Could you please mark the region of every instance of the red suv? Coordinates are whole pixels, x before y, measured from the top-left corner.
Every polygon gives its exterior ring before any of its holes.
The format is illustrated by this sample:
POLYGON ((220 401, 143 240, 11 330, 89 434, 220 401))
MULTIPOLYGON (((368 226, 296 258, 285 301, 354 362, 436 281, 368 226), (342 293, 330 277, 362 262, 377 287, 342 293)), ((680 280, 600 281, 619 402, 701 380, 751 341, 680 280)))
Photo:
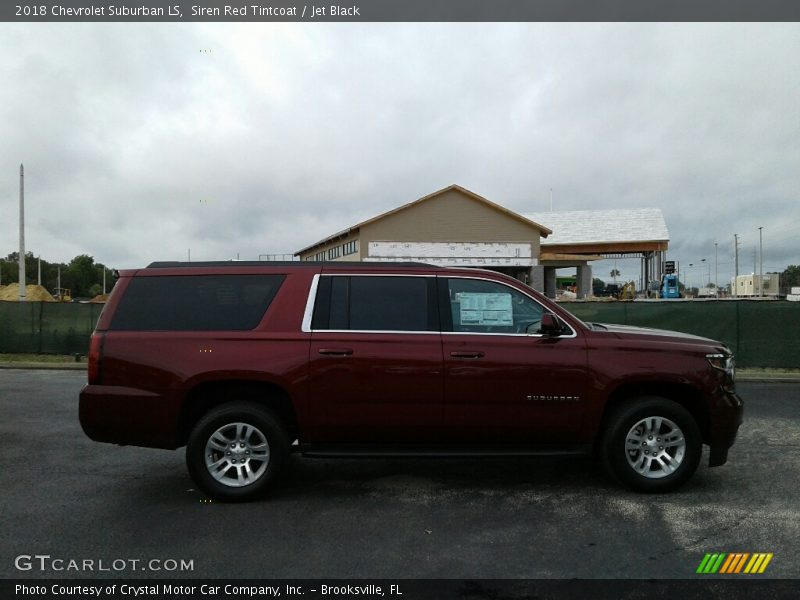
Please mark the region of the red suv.
POLYGON ((226 263, 153 263, 144 269, 123 271, 91 337, 88 384, 80 393, 80 420, 85 433, 95 441, 170 449, 186 446, 187 467, 196 484, 212 497, 227 500, 248 500, 263 493, 293 451, 308 456, 405 456, 597 454, 615 479, 634 489, 647 492, 672 490, 688 479, 698 467, 703 443, 710 445, 709 466, 723 465, 742 419, 742 402, 735 392, 732 352, 720 342, 673 332, 582 322, 536 291, 497 272, 416 264, 230 262, 226 263))

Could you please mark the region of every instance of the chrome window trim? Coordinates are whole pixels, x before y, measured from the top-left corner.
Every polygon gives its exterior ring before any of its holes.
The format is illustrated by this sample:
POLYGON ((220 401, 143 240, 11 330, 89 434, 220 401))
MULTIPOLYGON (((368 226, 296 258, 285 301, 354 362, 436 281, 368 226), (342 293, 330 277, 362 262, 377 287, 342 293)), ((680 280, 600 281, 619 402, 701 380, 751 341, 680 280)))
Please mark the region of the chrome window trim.
POLYGON ((307 300, 301 327, 301 331, 307 333, 311 333, 311 324, 316 296, 320 275, 321 274, 315 274, 312 280, 309 293, 307 300))
MULTIPOLYGON (((434 274, 402 273, 351 273, 343 272, 341 273, 320 273, 315 277, 397 277, 406 277, 429 278, 438 277, 434 274)), ((330 261, 334 264, 326 267, 329 269, 336 268, 335 261, 330 261)))
POLYGON ((311 333, 327 333, 350 334, 391 334, 414 335, 441 335, 442 331, 400 330, 360 330, 350 329, 346 330, 336 329, 313 329, 311 333))
MULTIPOLYGON (((553 336, 545 335, 542 333, 500 333, 473 331, 441 331, 442 335, 490 335, 506 337, 531 337, 548 338, 553 336)), ((561 322, 573 332, 569 335, 561 335, 554 339, 559 339, 563 338, 568 340, 579 336, 560 316, 556 315, 561 322)))

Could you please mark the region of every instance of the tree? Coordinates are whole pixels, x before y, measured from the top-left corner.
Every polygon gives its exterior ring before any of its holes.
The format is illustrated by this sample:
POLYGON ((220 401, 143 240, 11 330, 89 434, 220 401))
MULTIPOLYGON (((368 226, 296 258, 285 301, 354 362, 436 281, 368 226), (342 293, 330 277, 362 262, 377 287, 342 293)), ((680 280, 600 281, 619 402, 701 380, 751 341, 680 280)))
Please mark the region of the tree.
POLYGON ((89 297, 89 288, 92 284, 97 283, 95 266, 93 257, 86 255, 79 255, 72 259, 67 269, 67 273, 71 281, 73 297, 89 297))
POLYGON ((5 258, 0 260, 0 284, 5 285, 17 282, 18 278, 18 269, 16 255, 12 253, 5 258))
MULTIPOLYGON (((63 263, 51 263, 41 258, 41 285, 52 293, 58 287, 70 289, 75 297, 93 297, 98 294, 90 294, 92 286, 98 285, 102 293, 103 271, 106 271, 106 291, 110 292, 115 282, 111 270, 101 263, 95 263, 93 257, 86 255, 78 255, 68 265, 63 263)), ((0 261, 0 284, 5 285, 18 282, 18 252, 12 252, 0 261)), ((26 252, 26 276, 27 284, 35 284, 38 279, 39 257, 34 256, 32 252, 26 252)))
POLYGON ((800 265, 789 265, 783 272, 780 277, 781 285, 787 288, 796 287, 800 286, 800 265))
MULTIPOLYGON (((19 252, 12 252, 0 262, 0 280, 4 286, 12 283, 17 283, 19 279, 19 252)), ((37 282, 38 259, 30 252, 26 252, 25 257, 26 283, 31 284, 37 282)), ((44 261, 42 267, 44 268, 44 261)))
POLYGON ((602 293, 606 286, 605 282, 601 279, 597 278, 593 278, 592 283, 592 289, 594 295, 599 295, 602 293))

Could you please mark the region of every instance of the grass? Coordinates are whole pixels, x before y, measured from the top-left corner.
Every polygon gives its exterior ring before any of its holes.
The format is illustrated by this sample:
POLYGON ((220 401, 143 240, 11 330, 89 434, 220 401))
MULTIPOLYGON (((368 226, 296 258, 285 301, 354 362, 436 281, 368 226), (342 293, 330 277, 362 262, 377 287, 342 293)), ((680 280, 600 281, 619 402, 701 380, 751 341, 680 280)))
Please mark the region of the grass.
MULTIPOLYGON (((76 363, 74 355, 61 355, 39 354, 6 354, 0 353, 0 363, 76 363)), ((85 357, 82 357, 82 361, 85 361, 85 357)))

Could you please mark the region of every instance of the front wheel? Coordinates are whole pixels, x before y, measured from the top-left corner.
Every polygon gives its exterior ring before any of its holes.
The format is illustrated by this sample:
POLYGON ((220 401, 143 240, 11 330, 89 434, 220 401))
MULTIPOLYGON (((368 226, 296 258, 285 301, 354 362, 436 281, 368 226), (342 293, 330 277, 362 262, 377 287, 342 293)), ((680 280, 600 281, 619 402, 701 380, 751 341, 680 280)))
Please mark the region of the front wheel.
POLYGON ((702 450, 702 438, 696 422, 690 413, 674 401, 657 397, 643 397, 626 403, 611 414, 602 441, 602 450, 605 467, 617 480, 635 490, 645 492, 666 492, 676 489, 691 477, 698 467, 702 450))
POLYGON ((253 402, 231 402, 213 409, 199 420, 189 436, 186 451, 187 468, 196 485, 214 499, 226 501, 247 501, 257 498, 264 493, 287 458, 289 447, 288 435, 282 423, 271 411, 253 402))

